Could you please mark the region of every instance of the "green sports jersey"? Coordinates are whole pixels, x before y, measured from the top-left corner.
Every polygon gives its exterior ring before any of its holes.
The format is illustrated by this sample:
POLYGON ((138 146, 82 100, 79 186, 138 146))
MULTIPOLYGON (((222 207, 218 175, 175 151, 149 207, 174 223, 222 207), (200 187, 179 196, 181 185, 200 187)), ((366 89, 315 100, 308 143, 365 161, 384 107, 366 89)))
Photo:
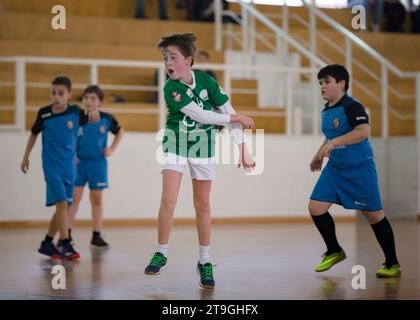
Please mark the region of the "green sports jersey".
POLYGON ((164 152, 174 153, 181 156, 193 158, 204 158, 213 157, 215 153, 215 129, 214 125, 202 124, 196 122, 180 111, 184 107, 193 102, 205 110, 211 111, 227 102, 229 98, 214 78, 206 73, 199 71, 192 71, 193 79, 193 84, 190 86, 178 80, 173 80, 169 79, 164 86, 164 95, 168 111, 168 115, 165 130, 165 134, 163 142, 163 148, 164 152))

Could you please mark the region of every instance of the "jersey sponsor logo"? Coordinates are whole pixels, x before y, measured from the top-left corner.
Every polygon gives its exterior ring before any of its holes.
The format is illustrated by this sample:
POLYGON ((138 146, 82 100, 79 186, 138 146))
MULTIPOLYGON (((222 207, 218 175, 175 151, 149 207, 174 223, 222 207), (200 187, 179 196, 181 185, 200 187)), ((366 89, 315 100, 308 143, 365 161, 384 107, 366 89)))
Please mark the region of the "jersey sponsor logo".
POLYGON ((79 127, 79 129, 77 135, 78 136, 83 136, 83 127, 79 127))
POLYGON ((333 121, 333 124, 334 128, 338 128, 340 124, 340 120, 337 118, 336 117, 333 121))
POLYGON ((358 116, 360 117, 356 117, 357 122, 359 120, 364 120, 367 118, 364 116, 358 116))
POLYGON ((176 92, 172 92, 172 97, 175 102, 179 102, 181 101, 181 97, 180 93, 176 92))
POLYGON ((194 95, 191 89, 189 87, 186 92, 189 97, 192 98, 194 97, 194 95))
POLYGON ((67 122, 67 125, 68 129, 72 129, 74 126, 73 122, 70 120, 67 122))
POLYGON ((50 116, 53 114, 49 112, 49 113, 42 114, 41 117, 41 118, 45 118, 50 116))
POLYGON ((106 130, 105 126, 101 125, 99 128, 99 132, 102 134, 103 134, 107 131, 106 130))
POLYGON ((208 100, 208 91, 205 89, 203 89, 199 94, 200 99, 205 100, 203 101, 208 100))

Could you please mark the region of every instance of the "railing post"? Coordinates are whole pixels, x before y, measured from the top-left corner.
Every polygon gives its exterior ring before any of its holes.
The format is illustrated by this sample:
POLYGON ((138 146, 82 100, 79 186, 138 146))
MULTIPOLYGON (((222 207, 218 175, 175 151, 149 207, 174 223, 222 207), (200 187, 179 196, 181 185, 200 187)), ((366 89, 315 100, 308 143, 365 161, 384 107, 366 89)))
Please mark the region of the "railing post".
POLYGON ((98 84, 98 65, 95 63, 94 62, 91 66, 90 73, 90 84, 98 84))
POLYGON ((15 88, 15 120, 16 126, 20 129, 18 130, 24 131, 26 125, 25 121, 26 115, 25 111, 26 85, 26 75, 25 71, 26 67, 26 63, 24 59, 18 58, 15 64, 15 81, 16 85, 15 88))
POLYGON ((223 38, 222 31, 222 7, 221 0, 215 0, 214 3, 214 9, 215 15, 214 13, 215 31, 215 50, 217 51, 221 51, 222 49, 222 36, 223 38))
POLYGON ((158 82, 158 101, 159 105, 158 120, 158 130, 164 128, 166 123, 166 107, 164 95, 164 91, 163 91, 166 78, 165 75, 165 68, 162 66, 159 67, 158 82))
MULTIPOLYGON (((288 34, 289 30, 289 22, 288 11, 288 7, 285 3, 282 7, 282 25, 284 32, 288 34)), ((282 65, 285 58, 288 54, 288 47, 286 39, 282 39, 282 41, 280 41, 280 37, 277 35, 276 37, 278 45, 281 45, 281 52, 280 50, 282 57, 282 65)))
POLYGON ((292 77, 292 72, 289 70, 287 70, 286 75, 286 83, 287 81, 286 91, 286 135, 290 136, 292 134, 293 130, 292 126, 293 116, 293 107, 292 109, 293 104, 292 77))
POLYGON ((223 88, 227 95, 227 96, 231 98, 231 70, 227 68, 224 69, 223 82, 223 88))
MULTIPOLYGON (((350 79, 352 79, 352 44, 350 38, 346 37, 345 38, 345 65, 348 72, 350 76, 350 79)), ((351 85, 352 81, 350 80, 348 92, 351 93, 351 85)))
POLYGON ((244 5, 242 5, 241 8, 241 18, 242 38, 242 49, 243 53, 247 53, 249 44, 248 43, 249 38, 248 21, 248 14, 244 5))
POLYGON ((386 66, 382 62, 381 67, 381 102, 382 102, 381 106, 382 130, 381 129, 382 135, 381 133, 382 138, 387 138, 388 136, 388 74, 386 66))
MULTIPOLYGON (((309 36, 310 34, 310 39, 309 44, 310 42, 310 51, 311 51, 313 55, 312 56, 316 55, 316 17, 315 12, 313 9, 313 4, 311 4, 309 5, 310 25, 310 31, 309 36)), ((316 65, 312 57, 311 62, 311 67, 313 67, 316 65)))
MULTIPOLYGON (((250 26, 249 27, 251 31, 249 35, 250 37, 249 42, 249 46, 250 52, 255 53, 256 49, 256 34, 257 32, 256 28, 256 24, 254 15, 249 15, 250 22, 250 26)), ((255 1, 251 0, 250 6, 254 7, 254 2, 255 1)))

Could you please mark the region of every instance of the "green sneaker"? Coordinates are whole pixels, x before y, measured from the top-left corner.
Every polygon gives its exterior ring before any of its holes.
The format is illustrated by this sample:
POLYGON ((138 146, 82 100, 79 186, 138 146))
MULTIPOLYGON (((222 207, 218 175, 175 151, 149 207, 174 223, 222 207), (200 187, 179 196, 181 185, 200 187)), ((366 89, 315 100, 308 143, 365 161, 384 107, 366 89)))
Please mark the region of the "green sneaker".
POLYGON ((158 275, 162 269, 164 269, 166 265, 167 259, 163 254, 159 252, 155 252, 149 264, 145 269, 145 274, 152 275, 158 275))
POLYGON ((325 253, 323 256, 325 257, 322 260, 315 269, 316 272, 321 272, 325 271, 329 269, 334 265, 346 259, 346 255, 344 251, 342 249, 340 252, 329 254, 325 253))
POLYGON ((401 269, 399 265, 397 264, 395 264, 390 267, 387 267, 384 263, 382 267, 376 272, 376 276, 378 277, 385 278, 393 278, 400 277, 401 275, 401 269))
POLYGON ((213 276, 213 265, 210 263, 200 264, 198 261, 197 266, 197 270, 200 275, 200 286, 206 289, 213 289, 215 286, 215 282, 213 276))

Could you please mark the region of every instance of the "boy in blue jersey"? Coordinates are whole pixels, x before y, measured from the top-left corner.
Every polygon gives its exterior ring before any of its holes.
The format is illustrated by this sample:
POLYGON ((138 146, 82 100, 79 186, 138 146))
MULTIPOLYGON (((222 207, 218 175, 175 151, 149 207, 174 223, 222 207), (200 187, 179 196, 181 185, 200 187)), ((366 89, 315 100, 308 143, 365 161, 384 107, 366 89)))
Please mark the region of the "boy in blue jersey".
MULTIPOLYGON (((86 182, 89 183, 93 222, 93 232, 91 241, 91 245, 97 248, 106 248, 108 245, 101 236, 102 222, 102 214, 103 208, 102 204, 103 190, 108 187, 107 164, 107 158, 113 154, 121 140, 123 135, 123 129, 113 115, 100 111, 100 120, 95 123, 90 123, 79 129, 77 148, 77 176, 74 189, 73 204, 69 209, 68 213, 70 233, 86 182), (107 146, 108 131, 116 135, 110 147, 107 146)), ((91 85, 85 89, 82 96, 82 100, 85 108, 90 111, 98 111, 104 99, 104 92, 97 85, 91 85)))
POLYGON ((76 105, 68 104, 71 94, 71 80, 65 76, 59 76, 53 79, 51 88, 52 104, 39 109, 35 122, 32 127, 21 165, 21 170, 26 174, 29 168, 29 157, 38 135, 42 130, 42 163, 46 187, 46 206, 56 205, 56 210, 50 221, 47 234, 38 251, 42 254, 49 256, 53 259, 74 260, 80 257, 71 244, 69 239, 67 223, 67 217, 68 205, 72 203, 73 189, 76 168, 75 157, 78 128, 90 121, 99 121, 99 113, 84 111, 76 105), (60 253, 52 241, 57 230, 64 245, 60 253))
POLYGON ((310 197, 309 210, 313 220, 327 246, 327 250, 322 261, 315 270, 322 273, 346 258, 345 252, 338 243, 335 233, 334 221, 328 211, 333 203, 341 205, 347 209, 360 210, 369 222, 384 253, 386 260, 382 267, 375 273, 379 277, 398 277, 402 274, 395 250, 395 243, 392 229, 384 213, 381 202, 373 151, 369 141, 370 129, 368 116, 362 104, 347 94, 349 83, 349 74, 343 66, 334 64, 321 69, 318 74, 322 97, 327 102, 321 114, 322 131, 326 138, 310 163, 310 171, 321 171, 324 156, 329 157, 329 161, 323 170, 310 197))

